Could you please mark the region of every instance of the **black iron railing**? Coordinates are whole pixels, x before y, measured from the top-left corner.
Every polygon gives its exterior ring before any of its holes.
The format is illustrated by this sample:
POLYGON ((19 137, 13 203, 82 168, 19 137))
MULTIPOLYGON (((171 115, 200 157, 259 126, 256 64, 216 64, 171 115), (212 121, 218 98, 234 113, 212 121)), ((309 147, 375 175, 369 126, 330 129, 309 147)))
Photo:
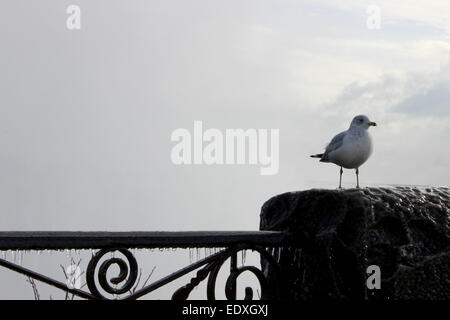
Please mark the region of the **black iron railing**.
MULTIPOLYGON (((86 280, 88 291, 78 289, 5 259, 0 259, 0 266, 4 267, 55 287, 82 298, 89 299, 108 299, 108 295, 112 295, 116 299, 137 299, 191 272, 197 271, 188 283, 177 290, 172 294, 172 299, 183 300, 188 298, 191 291, 203 281, 207 279, 207 299, 216 300, 215 291, 218 272, 226 261, 230 260, 230 273, 225 284, 226 299, 236 300, 236 287, 237 279, 243 272, 249 272, 255 275, 261 287, 260 299, 276 299, 280 297, 283 286, 283 278, 281 272, 269 281, 261 269, 253 265, 237 267, 237 253, 248 250, 259 252, 262 261, 271 265, 274 270, 278 270, 278 263, 272 254, 274 249, 291 245, 292 241, 288 233, 271 231, 232 231, 228 232, 212 231, 202 231, 200 232, 0 232, 0 250, 55 250, 78 249, 98 249, 89 262, 86 271, 86 280), (138 275, 138 264, 130 249, 175 248, 218 248, 223 249, 145 286, 139 290, 130 291, 137 281, 138 275), (119 275, 107 280, 108 269, 115 264, 119 269, 119 275), (116 251, 117 255, 105 255, 116 251)), ((253 289, 248 286, 245 290, 245 299, 254 299, 253 289)))

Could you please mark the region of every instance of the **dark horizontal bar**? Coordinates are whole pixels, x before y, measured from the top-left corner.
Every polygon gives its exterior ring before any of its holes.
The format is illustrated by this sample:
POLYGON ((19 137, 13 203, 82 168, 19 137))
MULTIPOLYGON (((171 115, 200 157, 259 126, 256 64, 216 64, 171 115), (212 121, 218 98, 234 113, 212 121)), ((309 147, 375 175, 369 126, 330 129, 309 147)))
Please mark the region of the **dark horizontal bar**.
POLYGON ((131 248, 156 248, 175 247, 179 248, 200 247, 225 247, 239 243, 247 243, 273 247, 285 245, 289 244, 290 237, 287 233, 276 231, 211 231, 167 232, 78 232, 51 231, 49 232, 43 231, 7 231, 5 232, 0 232, 0 250, 36 250, 51 249, 55 250, 62 249, 97 249, 118 247, 131 248))

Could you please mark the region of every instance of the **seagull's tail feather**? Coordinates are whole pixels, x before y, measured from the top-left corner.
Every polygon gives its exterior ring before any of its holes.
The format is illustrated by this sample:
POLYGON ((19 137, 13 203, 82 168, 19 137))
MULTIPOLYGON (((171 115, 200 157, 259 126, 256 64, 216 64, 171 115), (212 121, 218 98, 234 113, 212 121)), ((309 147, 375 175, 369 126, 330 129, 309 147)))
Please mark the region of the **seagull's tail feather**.
POLYGON ((309 157, 316 158, 320 158, 320 162, 330 162, 328 158, 327 154, 314 154, 316 155, 312 155, 309 157))

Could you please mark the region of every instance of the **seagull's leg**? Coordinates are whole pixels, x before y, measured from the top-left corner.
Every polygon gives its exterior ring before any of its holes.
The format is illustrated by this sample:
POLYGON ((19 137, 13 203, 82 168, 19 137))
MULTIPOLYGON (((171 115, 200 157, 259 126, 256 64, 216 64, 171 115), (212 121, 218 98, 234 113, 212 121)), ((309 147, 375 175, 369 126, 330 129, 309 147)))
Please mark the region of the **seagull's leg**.
POLYGON ((342 189, 341 185, 343 170, 341 166, 340 171, 340 176, 339 185, 339 189, 342 189))
POLYGON ((359 183, 359 168, 356 168, 356 172, 357 184, 356 188, 359 189, 360 188, 359 183))

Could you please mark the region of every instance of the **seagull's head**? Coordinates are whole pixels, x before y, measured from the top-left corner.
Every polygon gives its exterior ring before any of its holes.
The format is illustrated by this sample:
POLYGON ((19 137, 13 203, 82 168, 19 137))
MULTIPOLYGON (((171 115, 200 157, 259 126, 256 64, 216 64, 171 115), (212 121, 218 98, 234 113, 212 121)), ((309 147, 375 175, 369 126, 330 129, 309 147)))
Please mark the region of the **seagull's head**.
POLYGON ((367 116, 363 115, 357 115, 359 116, 355 116, 352 121, 350 127, 361 127, 367 130, 370 126, 376 126, 378 125, 374 122, 371 122, 367 116))

